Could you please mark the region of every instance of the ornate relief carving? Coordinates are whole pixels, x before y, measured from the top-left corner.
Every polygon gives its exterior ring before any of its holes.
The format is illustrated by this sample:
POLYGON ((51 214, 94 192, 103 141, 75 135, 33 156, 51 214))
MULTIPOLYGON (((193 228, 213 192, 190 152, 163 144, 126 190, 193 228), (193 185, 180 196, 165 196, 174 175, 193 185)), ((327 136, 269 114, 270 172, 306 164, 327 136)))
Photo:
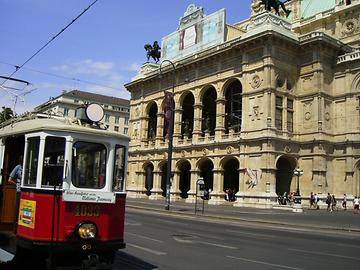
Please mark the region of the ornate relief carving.
POLYGON ((306 101, 308 102, 304 102, 303 107, 304 105, 304 110, 303 108, 304 114, 304 118, 307 122, 308 121, 310 120, 312 116, 311 111, 312 113, 312 101, 306 101))
POLYGON ((208 149, 204 148, 202 151, 204 156, 206 156, 208 153, 208 149))
POLYGON ((261 77, 257 75, 254 75, 252 78, 252 79, 250 83, 251 87, 254 89, 259 88, 261 86, 263 79, 259 78, 261 77))
POLYGON ((357 19, 353 18, 347 20, 343 23, 341 32, 343 36, 350 35, 354 33, 359 31, 359 23, 357 19))
POLYGON ((291 147, 287 145, 284 147, 284 150, 286 153, 290 153, 292 149, 291 148, 291 147))
POLYGON ((226 149, 227 153, 230 154, 233 152, 233 148, 230 146, 229 145, 226 149))

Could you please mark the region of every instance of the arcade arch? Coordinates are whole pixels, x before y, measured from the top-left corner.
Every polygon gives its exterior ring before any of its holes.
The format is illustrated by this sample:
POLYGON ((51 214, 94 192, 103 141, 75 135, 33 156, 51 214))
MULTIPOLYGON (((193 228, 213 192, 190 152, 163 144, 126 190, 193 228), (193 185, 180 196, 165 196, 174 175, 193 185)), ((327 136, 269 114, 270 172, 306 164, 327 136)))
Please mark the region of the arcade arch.
POLYGON ((293 157, 284 155, 279 157, 276 163, 276 169, 277 167, 276 176, 276 193, 278 196, 282 195, 286 192, 288 195, 290 191, 291 182, 293 178, 294 170, 296 167, 297 162, 296 161, 293 157))

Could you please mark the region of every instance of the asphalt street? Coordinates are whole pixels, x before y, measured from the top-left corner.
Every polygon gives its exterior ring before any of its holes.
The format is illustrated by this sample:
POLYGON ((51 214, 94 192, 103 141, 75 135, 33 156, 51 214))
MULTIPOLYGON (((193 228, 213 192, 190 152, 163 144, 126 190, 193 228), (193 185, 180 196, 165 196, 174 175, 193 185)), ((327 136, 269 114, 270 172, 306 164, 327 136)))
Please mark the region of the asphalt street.
POLYGON ((128 208, 126 216, 125 240, 128 248, 118 253, 115 269, 139 270, 154 269, 168 270, 187 269, 232 269, 252 269, 256 270, 267 269, 292 269, 297 270, 334 269, 360 270, 360 238, 358 233, 334 231, 330 232, 307 229, 286 228, 281 226, 267 224, 266 226, 239 222, 230 224, 225 221, 194 216, 181 216, 138 209, 128 208))

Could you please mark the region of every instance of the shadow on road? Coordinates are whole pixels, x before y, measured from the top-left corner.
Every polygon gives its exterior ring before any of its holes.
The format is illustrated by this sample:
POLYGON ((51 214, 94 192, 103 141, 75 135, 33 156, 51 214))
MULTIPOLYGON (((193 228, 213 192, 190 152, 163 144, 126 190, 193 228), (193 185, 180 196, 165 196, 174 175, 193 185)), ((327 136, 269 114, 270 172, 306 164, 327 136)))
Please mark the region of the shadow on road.
POLYGON ((128 254, 122 251, 118 251, 115 260, 115 265, 114 270, 149 270, 158 269, 158 267, 152 264, 146 262, 134 256, 128 254))

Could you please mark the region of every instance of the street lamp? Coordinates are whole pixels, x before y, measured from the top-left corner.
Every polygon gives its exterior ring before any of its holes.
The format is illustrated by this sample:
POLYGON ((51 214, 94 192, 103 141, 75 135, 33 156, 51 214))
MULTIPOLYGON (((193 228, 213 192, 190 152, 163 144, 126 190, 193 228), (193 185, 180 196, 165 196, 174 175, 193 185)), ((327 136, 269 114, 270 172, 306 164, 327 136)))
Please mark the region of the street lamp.
POLYGON ((300 176, 302 176, 304 172, 303 171, 302 169, 298 168, 297 167, 294 171, 294 175, 297 176, 297 186, 295 194, 295 203, 300 204, 301 204, 301 198, 299 184, 299 180, 300 176))
POLYGON ((170 200, 171 178, 171 167, 173 147, 173 140, 174 118, 174 104, 173 100, 175 84, 175 70, 176 70, 175 66, 173 62, 169 60, 163 60, 160 65, 160 75, 162 72, 162 65, 165 61, 166 62, 170 63, 173 69, 173 73, 172 92, 170 93, 165 91, 165 118, 168 122, 168 141, 169 139, 168 146, 167 165, 166 180, 166 193, 165 206, 165 210, 170 210, 170 200))

